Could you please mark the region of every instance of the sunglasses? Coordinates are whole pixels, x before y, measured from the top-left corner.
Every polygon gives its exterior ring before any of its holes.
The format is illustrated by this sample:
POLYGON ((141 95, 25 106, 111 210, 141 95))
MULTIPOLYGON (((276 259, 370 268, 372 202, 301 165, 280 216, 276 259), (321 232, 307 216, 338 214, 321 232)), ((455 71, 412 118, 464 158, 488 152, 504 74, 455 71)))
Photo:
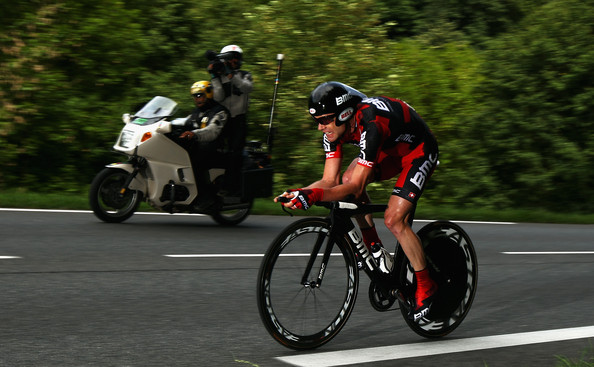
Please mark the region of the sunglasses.
POLYGON ((318 124, 324 125, 324 126, 329 124, 335 121, 335 116, 333 115, 326 115, 328 116, 324 116, 318 117, 312 116, 315 122, 318 124))
POLYGON ((193 94, 191 95, 195 98, 199 98, 205 96, 205 94, 203 93, 195 93, 197 94, 193 94))

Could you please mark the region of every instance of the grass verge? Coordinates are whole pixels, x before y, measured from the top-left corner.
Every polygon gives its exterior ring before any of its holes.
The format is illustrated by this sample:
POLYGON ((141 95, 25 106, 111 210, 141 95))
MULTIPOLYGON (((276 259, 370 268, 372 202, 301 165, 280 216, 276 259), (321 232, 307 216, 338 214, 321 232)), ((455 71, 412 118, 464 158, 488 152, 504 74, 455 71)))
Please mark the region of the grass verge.
POLYGON ((594 345, 591 344, 589 348, 583 351, 581 356, 578 360, 574 360, 564 356, 556 356, 557 360, 555 367, 594 367, 594 345))
MULTIPOLYGON (((421 202, 416 214, 417 219, 436 219, 482 221, 526 222, 539 223, 557 223, 594 224, 594 214, 564 213, 547 212, 540 209, 510 209, 502 210, 483 208, 465 208, 445 206, 434 206, 421 202)), ((21 208, 89 210, 88 198, 86 194, 74 193, 39 193, 16 189, 0 191, 0 208, 21 208)), ((279 204, 275 204, 271 199, 256 199, 251 213, 261 215, 286 215, 281 209, 279 204)), ((291 211, 293 215, 324 216, 328 211, 323 208, 315 207, 307 211, 291 211)), ((143 203, 140 208, 141 211, 153 211, 151 207, 143 203)))

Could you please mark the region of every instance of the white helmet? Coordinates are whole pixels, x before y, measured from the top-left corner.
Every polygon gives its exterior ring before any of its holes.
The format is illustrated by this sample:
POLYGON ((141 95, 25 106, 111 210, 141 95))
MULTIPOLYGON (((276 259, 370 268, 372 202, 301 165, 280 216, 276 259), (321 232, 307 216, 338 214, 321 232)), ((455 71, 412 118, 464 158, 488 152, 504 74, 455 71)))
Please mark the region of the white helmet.
POLYGON ((228 45, 224 47, 223 47, 220 53, 222 55, 228 55, 232 57, 233 58, 238 60, 237 68, 241 67, 241 66, 243 62, 243 52, 241 48, 239 46, 235 45, 228 45))
POLYGON ((220 53, 222 54, 232 52, 236 52, 242 55, 243 53, 242 49, 239 46, 235 45, 228 45, 224 47, 223 47, 220 53))

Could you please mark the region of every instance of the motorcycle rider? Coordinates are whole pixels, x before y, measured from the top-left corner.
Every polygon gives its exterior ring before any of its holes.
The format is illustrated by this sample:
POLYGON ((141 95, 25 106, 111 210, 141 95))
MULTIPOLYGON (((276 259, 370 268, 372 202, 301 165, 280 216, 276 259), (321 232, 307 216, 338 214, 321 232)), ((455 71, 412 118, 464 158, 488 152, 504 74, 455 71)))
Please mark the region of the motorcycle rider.
POLYGON ((218 57, 212 57, 207 69, 211 76, 214 96, 214 100, 225 106, 230 111, 230 119, 224 132, 228 141, 229 157, 227 169, 225 175, 225 186, 221 193, 233 195, 237 194, 240 188, 243 154, 247 133, 247 123, 246 116, 249 105, 249 95, 253 88, 253 81, 251 73, 240 69, 243 62, 243 51, 239 46, 231 44, 222 48, 218 57), (223 60, 224 67, 216 67, 221 65, 219 60, 223 60))
MULTIPOLYGON (((385 225, 397 239, 414 269, 417 283, 413 309, 409 317, 417 322, 429 312, 437 286, 430 276, 422 244, 410 224, 418 200, 437 163, 438 153, 437 141, 428 126, 412 107, 398 99, 383 97, 368 97, 344 83, 328 82, 317 86, 309 97, 309 111, 320 131, 324 133, 323 142, 326 159, 322 178, 306 187, 287 191, 281 195, 292 200, 282 205, 294 209, 306 209, 317 201, 328 201, 341 200, 353 193, 359 202, 368 203, 370 200, 365 187, 373 181, 385 180, 399 175, 384 215, 385 225), (342 146, 345 142, 359 146, 360 154, 350 165, 340 179, 342 156, 342 146)), ((378 265, 383 272, 392 271, 393 258, 381 245, 373 221, 372 214, 357 218, 366 245, 381 258, 378 265)))
POLYGON ((185 123, 186 128, 191 129, 180 134, 178 138, 188 141, 187 148, 190 155, 198 189, 198 196, 195 209, 199 211, 205 210, 215 202, 215 193, 208 174, 208 169, 217 166, 223 166, 223 157, 221 151, 224 145, 222 132, 229 119, 229 111, 213 99, 213 87, 209 81, 197 81, 189 88, 196 107, 185 123))

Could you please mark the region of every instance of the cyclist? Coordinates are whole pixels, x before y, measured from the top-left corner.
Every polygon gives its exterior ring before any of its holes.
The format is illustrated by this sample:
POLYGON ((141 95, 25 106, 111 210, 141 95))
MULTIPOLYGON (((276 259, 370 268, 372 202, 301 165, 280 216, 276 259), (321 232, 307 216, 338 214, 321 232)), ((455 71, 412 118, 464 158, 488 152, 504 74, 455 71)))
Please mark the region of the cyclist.
MULTIPOLYGON (((384 216, 384 223, 397 239, 414 269, 417 283, 413 309, 409 317, 416 321, 429 312, 437 286, 429 275, 422 244, 410 224, 418 200, 437 163, 438 153, 437 141, 425 122, 412 107, 402 100, 385 97, 369 97, 347 85, 334 81, 321 84, 314 89, 309 98, 309 112, 323 135, 323 143, 326 159, 322 178, 306 187, 288 190, 280 196, 292 199, 283 205, 292 209, 307 209, 316 202, 340 200, 353 194, 358 202, 367 204, 370 200, 365 187, 371 182, 389 179, 400 174, 396 182, 384 216), (342 156, 342 146, 345 142, 360 146, 359 156, 353 160, 340 179, 342 156)), ((381 246, 372 218, 371 214, 357 218, 366 245, 376 251, 373 247, 381 246)), ((382 246, 380 267, 384 271, 391 271, 394 262, 390 255, 382 246)))

